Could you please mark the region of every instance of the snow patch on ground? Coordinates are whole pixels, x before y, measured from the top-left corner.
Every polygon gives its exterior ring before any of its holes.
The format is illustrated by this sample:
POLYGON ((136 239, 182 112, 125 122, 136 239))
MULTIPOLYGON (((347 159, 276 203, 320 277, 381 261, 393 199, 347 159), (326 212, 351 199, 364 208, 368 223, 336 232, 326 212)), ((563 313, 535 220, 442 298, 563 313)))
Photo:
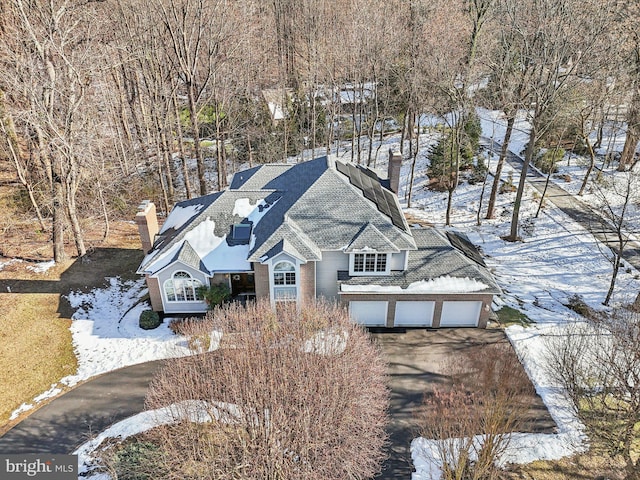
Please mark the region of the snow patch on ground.
POLYGON ((22 262, 22 260, 18 259, 7 259, 6 261, 0 262, 0 271, 7 267, 9 267, 12 265, 14 265, 22 262))
POLYGON ((36 263, 35 265, 31 265, 26 267, 27 269, 36 273, 45 273, 51 268, 55 266, 55 262, 53 259, 49 261, 36 263))
POLYGON ((69 294, 68 299, 72 307, 78 309, 72 318, 71 330, 75 352, 78 360, 77 374, 65 377, 47 391, 34 398, 33 404, 23 404, 13 412, 11 418, 17 418, 21 413, 33 408, 33 405, 58 395, 63 390, 97 375, 127 366, 159 359, 183 356, 191 354, 185 338, 175 334, 169 329, 167 320, 157 328, 152 330, 144 330, 139 327, 139 318, 142 311, 149 308, 147 302, 141 300, 147 292, 143 278, 136 281, 123 281, 118 278, 110 278, 108 287, 94 289, 87 293, 73 292, 69 294))

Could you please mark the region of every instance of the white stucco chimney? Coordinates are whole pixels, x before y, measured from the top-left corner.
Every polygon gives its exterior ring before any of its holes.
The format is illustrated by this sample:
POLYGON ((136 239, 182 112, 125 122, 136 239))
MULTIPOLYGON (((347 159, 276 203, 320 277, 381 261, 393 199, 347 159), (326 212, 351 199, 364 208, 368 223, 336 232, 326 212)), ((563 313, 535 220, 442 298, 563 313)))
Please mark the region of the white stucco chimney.
POLYGON ((400 174, 402 162, 402 156, 400 152, 389 149, 388 172, 388 179, 390 184, 390 188, 394 193, 398 194, 400 178, 400 174))
POLYGON ((138 212, 135 218, 137 224, 142 246, 142 250, 147 253, 152 249, 155 237, 159 230, 155 204, 149 200, 144 200, 138 207, 138 212))

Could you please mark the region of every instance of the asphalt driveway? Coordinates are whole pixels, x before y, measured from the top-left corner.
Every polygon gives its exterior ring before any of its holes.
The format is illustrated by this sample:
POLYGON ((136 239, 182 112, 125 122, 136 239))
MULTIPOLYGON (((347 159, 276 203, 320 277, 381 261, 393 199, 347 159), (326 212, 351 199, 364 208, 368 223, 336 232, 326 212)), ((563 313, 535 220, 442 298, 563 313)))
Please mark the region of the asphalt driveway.
MULTIPOLYGON (((399 479, 410 479, 413 471, 410 450, 411 440, 419 435, 414 414, 422 402, 424 394, 438 385, 446 385, 450 382, 444 363, 445 359, 463 355, 467 352, 494 343, 509 343, 503 330, 496 328, 481 329, 469 328, 449 328, 433 330, 419 329, 408 330, 404 333, 395 332, 373 333, 374 337, 381 347, 388 365, 389 385, 391 392, 390 416, 391 420, 388 430, 390 440, 389 457, 385 464, 382 472, 377 478, 384 480, 399 479)), ((526 430, 538 432, 554 432, 555 425, 540 397, 534 396, 527 418, 526 430)))
POLYGON ((0 454, 21 453, 38 453, 69 454, 82 444, 112 424, 143 411, 146 391, 155 371, 161 366, 161 360, 127 367, 104 374, 80 385, 40 408, 0 437, 0 454))
MULTIPOLYGON (((373 333, 374 340, 379 343, 388 364, 389 385, 391 392, 390 423, 388 429, 390 439, 389 456, 378 479, 410 479, 413 471, 409 448, 411 440, 419 435, 413 416, 421 402, 424 394, 435 386, 449 383, 442 359, 462 354, 466 351, 496 342, 508 342, 501 329, 470 329, 408 330, 404 332, 373 333)), ((112 424, 142 411, 149 382, 163 362, 150 362, 113 371, 86 382, 39 409, 0 438, 0 453, 69 453, 96 434, 112 424)), ((530 414, 534 431, 552 431, 555 425, 538 396, 530 414)))

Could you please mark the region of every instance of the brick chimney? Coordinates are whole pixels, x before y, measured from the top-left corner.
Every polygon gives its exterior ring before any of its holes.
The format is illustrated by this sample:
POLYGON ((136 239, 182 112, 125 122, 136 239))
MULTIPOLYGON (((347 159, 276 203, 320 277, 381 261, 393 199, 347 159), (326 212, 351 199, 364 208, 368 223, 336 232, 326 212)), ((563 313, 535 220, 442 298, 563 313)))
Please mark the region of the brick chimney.
POLYGON ((398 194, 400 178, 400 174, 402 162, 402 156, 400 152, 389 149, 388 173, 388 177, 390 188, 394 193, 398 194))
POLYGON ((155 237, 159 230, 155 204, 149 200, 144 200, 138 207, 138 212, 136 215, 135 220, 138 227, 143 252, 147 253, 152 249, 155 237))

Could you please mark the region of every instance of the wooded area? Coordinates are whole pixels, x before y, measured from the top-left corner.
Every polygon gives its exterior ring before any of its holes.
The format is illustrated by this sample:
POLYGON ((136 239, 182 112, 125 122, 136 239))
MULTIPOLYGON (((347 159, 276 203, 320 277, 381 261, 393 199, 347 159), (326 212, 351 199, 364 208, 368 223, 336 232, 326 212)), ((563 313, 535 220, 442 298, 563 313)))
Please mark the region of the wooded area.
MULTIPOLYGON (((640 133, 640 8, 636 2, 611 0, 294 0, 7 0, 0 3, 0 124, 4 135, 0 142, 0 160, 11 165, 24 193, 14 201, 51 239, 55 261, 65 258, 64 243, 71 238, 79 257, 87 252, 84 232, 88 223, 104 225, 103 235, 108 237, 111 218, 130 218, 139 199, 151 198, 166 212, 175 201, 225 188, 229 174, 241 166, 280 161, 294 155, 303 160, 348 144, 353 161, 376 164, 375 138, 382 138, 387 120, 394 119, 401 128, 405 158, 416 158, 423 114, 448 115, 442 185, 453 195, 475 106, 503 110, 512 128, 517 110, 528 109, 532 126, 524 171, 533 160, 537 148, 580 140, 594 150, 587 137, 613 119, 627 122, 627 141, 618 164, 622 170, 633 164, 640 133)), ((520 181, 513 213, 511 239, 517 238, 518 217, 524 184, 520 181)), ((490 192, 487 217, 493 216, 499 173, 490 192)), ((11 229, 9 218, 2 229, 11 229)))

